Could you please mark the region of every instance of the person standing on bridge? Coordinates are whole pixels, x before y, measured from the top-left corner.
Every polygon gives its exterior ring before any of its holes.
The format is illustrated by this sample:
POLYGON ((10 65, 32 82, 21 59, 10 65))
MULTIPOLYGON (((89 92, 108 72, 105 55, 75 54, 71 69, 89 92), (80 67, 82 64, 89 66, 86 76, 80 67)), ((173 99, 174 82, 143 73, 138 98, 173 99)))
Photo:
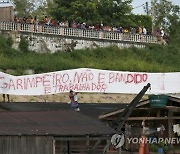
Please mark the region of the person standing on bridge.
POLYGON ((147 35, 147 31, 145 27, 143 25, 142 31, 143 35, 147 35))
POLYGON ((69 95, 70 100, 71 102, 70 101, 72 109, 74 109, 76 111, 80 111, 80 109, 78 103, 77 92, 73 92, 73 90, 70 90, 69 95))

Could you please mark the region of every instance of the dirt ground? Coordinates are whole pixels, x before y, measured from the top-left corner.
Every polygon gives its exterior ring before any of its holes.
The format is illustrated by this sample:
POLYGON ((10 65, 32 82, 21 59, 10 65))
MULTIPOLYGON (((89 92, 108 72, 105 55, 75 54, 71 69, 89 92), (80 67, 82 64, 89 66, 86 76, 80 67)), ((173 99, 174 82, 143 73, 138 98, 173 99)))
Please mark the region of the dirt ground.
MULTIPOLYGON (((136 95, 126 94, 106 94, 84 93, 78 93, 78 102, 81 103, 127 103, 131 102, 136 95)), ((63 93, 65 94, 48 95, 44 96, 20 96, 10 95, 10 101, 13 102, 68 102, 70 101, 68 95, 68 93, 63 93)), ((1 102, 3 99, 1 94, 0 99, 1 102)), ((143 97, 146 99, 146 96, 143 97)))

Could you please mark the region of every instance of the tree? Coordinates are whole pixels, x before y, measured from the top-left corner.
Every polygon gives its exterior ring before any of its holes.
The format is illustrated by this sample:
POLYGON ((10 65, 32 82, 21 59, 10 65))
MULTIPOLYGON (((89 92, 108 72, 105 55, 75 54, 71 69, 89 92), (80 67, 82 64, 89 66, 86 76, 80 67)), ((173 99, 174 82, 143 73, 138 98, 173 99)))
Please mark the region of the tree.
POLYGON ((180 48, 180 43, 179 45, 180 39, 180 34, 179 36, 180 32, 180 25, 179 27, 180 23, 180 19, 179 16, 174 14, 175 15, 173 15, 169 17, 170 23, 169 29, 168 30, 169 36, 169 40, 171 44, 174 44, 179 46, 180 48))
POLYGON ((52 8, 50 7, 54 5, 53 1, 49 0, 37 0, 39 1, 36 0, 37 4, 36 2, 36 7, 34 11, 32 13, 33 16, 37 16, 40 22, 41 20, 42 22, 42 19, 46 16, 50 16, 49 11, 50 8, 52 8))
POLYGON ((174 5, 168 0, 153 0, 152 4, 151 13, 152 11, 153 25, 154 29, 163 28, 166 33, 169 37, 169 39, 170 43, 174 43, 178 44, 178 43, 180 40, 180 35, 179 37, 180 29, 180 7, 176 5, 174 5))
POLYGON ((31 15, 31 14, 35 9, 35 0, 13 0, 13 1, 15 5, 15 10, 16 14, 18 17, 22 17, 31 15))
POLYGON ((131 13, 132 7, 131 9, 130 3, 133 1, 131 0, 122 1, 118 0, 100 0, 98 4, 98 11, 100 15, 103 22, 108 25, 113 26, 122 26, 124 24, 129 22, 129 20, 130 19, 126 18, 126 15, 131 13))
POLYGON ((97 5, 94 1, 80 0, 54 0, 54 4, 49 10, 50 14, 56 19, 62 21, 66 21, 66 20, 70 21, 70 22, 74 20, 78 22, 91 22, 93 19, 94 21, 98 20, 99 16, 97 10, 97 5))
POLYGON ((55 18, 61 21, 65 21, 66 20, 70 21, 70 22, 74 20, 78 22, 86 22, 90 24, 93 23, 99 23, 102 21, 107 24, 110 25, 114 24, 119 23, 120 19, 126 14, 130 13, 131 9, 130 2, 131 4, 131 0, 127 0, 123 2, 112 0, 54 0, 54 5, 50 10, 50 14, 55 18))
POLYGON ((153 23, 154 28, 162 28, 166 30, 167 32, 170 25, 171 25, 171 20, 169 19, 171 19, 173 15, 180 15, 179 12, 180 11, 179 6, 175 5, 174 5, 168 0, 153 0, 152 2, 151 15, 152 13, 153 23))

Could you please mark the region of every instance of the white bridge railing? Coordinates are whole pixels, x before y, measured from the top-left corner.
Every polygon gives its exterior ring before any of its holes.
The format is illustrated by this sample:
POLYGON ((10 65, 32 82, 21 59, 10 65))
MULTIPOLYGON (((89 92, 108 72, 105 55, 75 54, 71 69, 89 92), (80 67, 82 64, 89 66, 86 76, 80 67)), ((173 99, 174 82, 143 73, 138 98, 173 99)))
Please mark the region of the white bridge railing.
POLYGON ((89 38, 93 38, 107 40, 114 40, 123 41, 149 43, 158 43, 158 40, 156 36, 150 35, 128 34, 130 33, 125 34, 117 32, 102 31, 86 29, 69 28, 59 27, 54 27, 43 25, 27 24, 11 22, 0 21, 0 30, 15 31, 25 32, 34 33, 50 34, 54 35, 69 36, 74 37, 89 38))

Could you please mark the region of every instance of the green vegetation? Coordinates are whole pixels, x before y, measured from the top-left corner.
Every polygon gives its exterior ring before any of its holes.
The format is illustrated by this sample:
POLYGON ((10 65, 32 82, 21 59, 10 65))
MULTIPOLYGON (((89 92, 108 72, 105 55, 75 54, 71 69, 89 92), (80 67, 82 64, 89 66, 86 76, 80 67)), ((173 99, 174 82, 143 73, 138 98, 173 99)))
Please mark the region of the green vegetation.
POLYGON ((16 70, 20 75, 23 70, 32 69, 37 73, 79 68, 84 67, 101 69, 126 71, 163 72, 171 72, 180 71, 180 25, 180 7, 172 4, 169 0, 154 0, 154 2, 151 6, 151 16, 139 16, 131 14, 132 9, 131 4, 132 0, 121 1, 117 0, 99 0, 101 1, 94 0, 90 1, 78 0, 55 0, 51 1, 45 0, 40 0, 38 7, 34 5, 34 0, 14 0, 16 8, 17 15, 21 17, 29 15, 37 15, 42 17, 47 14, 52 19, 56 19, 62 21, 68 20, 69 21, 85 22, 91 24, 103 22, 105 24, 112 26, 132 27, 145 26, 150 32, 153 24, 153 29, 163 28, 166 35, 166 41, 170 44, 165 46, 159 45, 148 45, 146 48, 138 49, 134 47, 126 49, 120 49, 115 46, 104 48, 78 50, 66 53, 64 52, 59 52, 52 54, 41 54, 28 51, 28 42, 24 39, 22 39, 19 45, 19 51, 12 48, 12 39, 8 38, 6 39, 0 36, 0 69, 6 68, 16 70))
POLYGON ((149 144, 150 151, 154 152, 158 152, 158 148, 162 148, 163 151, 166 152, 168 151, 168 145, 165 145, 165 143, 160 143, 159 145, 157 144, 149 144))
POLYGON ((151 16, 145 15, 136 15, 132 14, 130 15, 126 15, 125 17, 127 21, 126 21, 119 23, 120 26, 128 28, 129 27, 136 27, 134 28, 142 27, 142 26, 146 27, 147 31, 150 32, 152 31, 152 20, 151 16))
POLYGON ((128 0, 124 1, 120 0, 92 0, 90 1, 82 0, 26 0, 13 0, 15 7, 16 15, 21 18, 30 16, 34 17, 35 15, 40 21, 47 15, 49 19, 58 20, 62 22, 68 21, 70 23, 73 21, 80 23, 86 22, 89 25, 93 25, 100 24, 101 22, 105 25, 112 26, 120 26, 124 28, 129 28, 136 27, 134 28, 145 26, 148 32, 153 32, 163 27, 165 34, 169 36, 169 39, 173 40, 178 42, 180 38, 179 39, 178 33, 180 31, 175 29, 179 24, 180 8, 178 5, 174 5, 170 0, 153 0, 150 6, 147 6, 148 10, 148 15, 136 15, 132 14, 132 9, 133 11, 132 4, 133 0, 128 0), (178 40, 172 39, 178 37, 178 40), (175 34, 177 37, 172 36, 175 34))
POLYGON ((53 54, 43 53, 45 54, 40 53, 36 53, 27 51, 18 51, 9 47, 7 43, 7 39, 0 36, 0 69, 6 68, 16 70, 20 75, 23 70, 29 69, 33 69, 37 73, 56 71, 70 69, 81 68, 83 67, 110 70, 128 71, 161 72, 169 72, 180 71, 180 60, 179 62, 180 55, 180 51, 178 47, 169 45, 169 46, 154 45, 150 45, 143 49, 139 49, 134 47, 130 48, 120 49, 115 46, 110 47, 106 48, 100 48, 89 50, 91 49, 81 50, 76 50, 72 52, 58 52, 53 54))
POLYGON ((29 45, 28 41, 24 38, 21 38, 20 42, 18 47, 20 51, 24 52, 28 52, 29 51, 28 47, 29 45))
POLYGON ((179 20, 180 12, 180 6, 178 5, 174 5, 171 0, 153 0, 152 5, 151 12, 152 10, 152 15, 154 20, 153 24, 154 28, 163 28, 168 34, 169 28, 173 26, 172 24, 174 24, 174 21, 178 21, 179 20))
POLYGON ((83 0, 55 0, 51 1, 47 0, 39 0, 37 4, 39 5, 35 6, 34 0, 13 0, 16 7, 15 8, 18 17, 22 17, 20 18, 31 16, 35 17, 36 15, 40 22, 44 17, 46 15, 47 15, 49 19, 55 19, 62 22, 68 21, 70 24, 72 21, 76 21, 77 23, 81 23, 85 22, 89 25, 94 25, 102 23, 107 26, 120 26, 124 28, 127 28, 145 26, 149 32, 151 31, 152 27, 152 21, 151 16, 143 15, 135 15, 131 13, 132 8, 131 4, 132 0, 121 1, 119 0, 93 0, 89 1, 83 0))
POLYGON ((89 24, 96 24, 102 22, 109 25, 112 23, 116 23, 117 21, 120 23, 125 20, 125 21, 129 21, 125 17, 125 15, 130 13, 131 11, 131 7, 130 5, 132 0, 121 1, 115 0, 99 0, 101 1, 95 0, 90 1, 80 0, 55 0, 51 3, 55 3, 49 7, 49 11, 50 15, 56 19, 65 21, 67 20, 70 22, 74 20, 77 22, 85 22, 89 24))

